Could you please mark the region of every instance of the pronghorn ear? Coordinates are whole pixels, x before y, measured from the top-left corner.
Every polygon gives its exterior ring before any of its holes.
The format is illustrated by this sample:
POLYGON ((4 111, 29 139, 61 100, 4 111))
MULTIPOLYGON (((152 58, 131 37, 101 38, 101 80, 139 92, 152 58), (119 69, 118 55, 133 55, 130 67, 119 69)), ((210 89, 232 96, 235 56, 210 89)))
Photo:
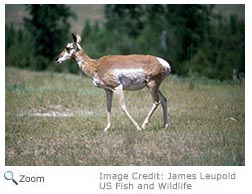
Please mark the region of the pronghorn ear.
POLYGON ((76 34, 76 35, 72 33, 72 37, 74 42, 76 43, 80 43, 81 42, 81 38, 79 34, 76 34))
POLYGON ((73 32, 72 34, 73 42, 77 43, 75 42, 77 42, 77 38, 75 34, 73 32))

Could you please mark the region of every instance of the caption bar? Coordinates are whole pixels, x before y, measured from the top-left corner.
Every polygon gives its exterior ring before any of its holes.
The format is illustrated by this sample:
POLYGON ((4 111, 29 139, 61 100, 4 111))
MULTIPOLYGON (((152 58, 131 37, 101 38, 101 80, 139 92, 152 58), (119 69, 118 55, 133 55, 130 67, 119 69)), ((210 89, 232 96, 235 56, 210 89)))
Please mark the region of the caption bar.
POLYGON ((236 172, 216 173, 174 173, 170 172, 162 173, 158 172, 142 173, 137 172, 127 173, 113 173, 99 172, 99 186, 98 190, 102 193, 118 194, 126 192, 130 194, 131 193, 136 193, 136 191, 143 191, 147 192, 153 191, 153 194, 156 193, 165 192, 169 191, 170 193, 174 191, 190 191, 197 188, 197 184, 200 182, 214 182, 220 184, 223 182, 231 181, 235 181, 237 178, 236 172))

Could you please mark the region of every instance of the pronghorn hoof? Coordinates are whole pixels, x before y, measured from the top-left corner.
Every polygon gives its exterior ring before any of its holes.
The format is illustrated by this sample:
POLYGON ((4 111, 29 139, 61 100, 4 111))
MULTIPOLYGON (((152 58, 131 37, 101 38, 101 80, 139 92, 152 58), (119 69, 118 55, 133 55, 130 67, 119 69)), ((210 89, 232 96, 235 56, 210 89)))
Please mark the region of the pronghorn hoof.
POLYGON ((147 124, 149 123, 143 123, 141 127, 143 128, 141 129, 146 129, 147 128, 147 124))
POLYGON ((142 129, 143 128, 137 127, 137 131, 141 131, 142 129))
POLYGON ((110 130, 111 124, 108 124, 104 129, 104 132, 106 132, 109 128, 110 130))
POLYGON ((147 125, 142 125, 142 127, 141 125, 142 129, 146 129, 147 127, 147 125))
POLYGON ((107 132, 107 130, 111 127, 107 127, 102 131, 107 132))
POLYGON ((141 127, 142 129, 146 129, 148 127, 146 125, 142 125, 141 127))

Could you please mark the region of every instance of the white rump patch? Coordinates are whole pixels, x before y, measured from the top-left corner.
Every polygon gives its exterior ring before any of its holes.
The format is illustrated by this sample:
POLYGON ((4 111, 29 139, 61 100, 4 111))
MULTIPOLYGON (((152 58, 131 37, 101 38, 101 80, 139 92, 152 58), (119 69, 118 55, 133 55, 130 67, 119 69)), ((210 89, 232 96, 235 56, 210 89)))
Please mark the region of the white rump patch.
POLYGON ((168 74, 169 73, 171 72, 171 68, 168 62, 163 59, 159 57, 156 57, 160 64, 164 67, 168 74))

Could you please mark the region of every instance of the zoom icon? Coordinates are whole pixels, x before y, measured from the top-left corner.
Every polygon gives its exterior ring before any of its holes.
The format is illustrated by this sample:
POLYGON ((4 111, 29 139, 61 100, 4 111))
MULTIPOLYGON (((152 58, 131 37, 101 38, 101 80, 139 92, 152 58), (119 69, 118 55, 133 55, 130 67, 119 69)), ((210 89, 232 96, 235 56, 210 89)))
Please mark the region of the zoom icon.
POLYGON ((6 171, 4 174, 4 178, 7 180, 12 180, 12 181, 14 184, 18 185, 17 181, 13 178, 13 172, 11 171, 6 171))

